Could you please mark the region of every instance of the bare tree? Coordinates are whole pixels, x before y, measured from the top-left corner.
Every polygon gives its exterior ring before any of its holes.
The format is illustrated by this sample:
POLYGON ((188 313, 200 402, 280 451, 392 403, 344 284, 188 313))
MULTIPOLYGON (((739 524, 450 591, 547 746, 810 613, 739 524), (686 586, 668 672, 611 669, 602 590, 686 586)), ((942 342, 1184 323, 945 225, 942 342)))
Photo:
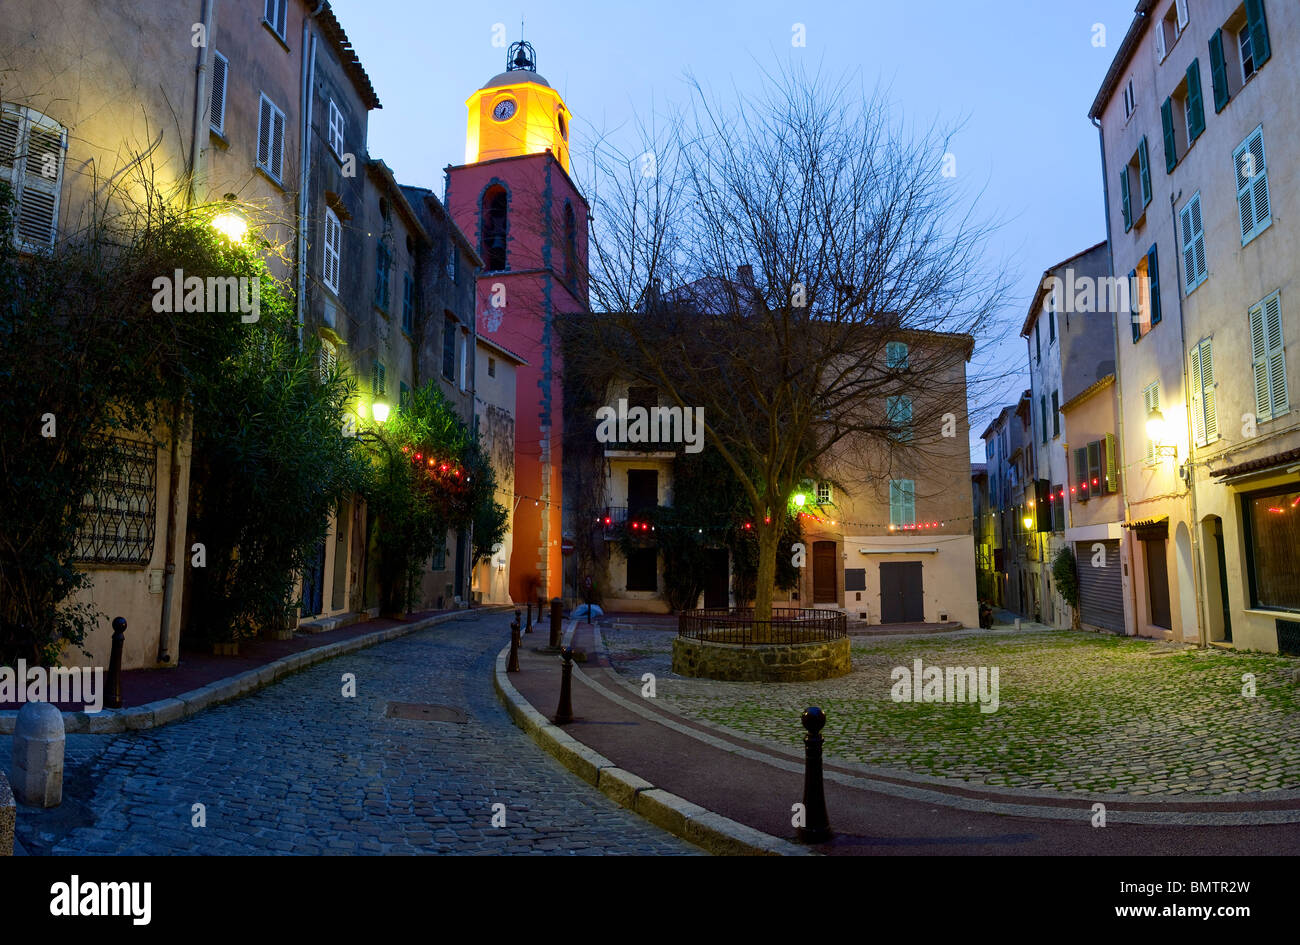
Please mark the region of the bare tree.
POLYGON ((585 357, 614 363, 630 381, 655 385, 682 409, 702 408, 706 435, 746 486, 760 542, 755 618, 770 617, 781 521, 792 493, 808 478, 831 473, 880 483, 896 465, 924 463, 967 411, 965 366, 975 342, 997 330, 995 315, 1007 289, 1004 274, 984 264, 985 243, 992 227, 976 219, 963 191, 942 172, 949 137, 934 127, 911 133, 879 93, 859 97, 847 83, 785 71, 766 78, 759 94, 719 99, 692 82, 691 106, 661 129, 641 127, 643 150, 621 151, 604 139, 594 149, 591 197, 594 218, 589 267, 592 316, 583 320, 585 357), (907 358, 892 357, 891 341, 907 343, 907 358))

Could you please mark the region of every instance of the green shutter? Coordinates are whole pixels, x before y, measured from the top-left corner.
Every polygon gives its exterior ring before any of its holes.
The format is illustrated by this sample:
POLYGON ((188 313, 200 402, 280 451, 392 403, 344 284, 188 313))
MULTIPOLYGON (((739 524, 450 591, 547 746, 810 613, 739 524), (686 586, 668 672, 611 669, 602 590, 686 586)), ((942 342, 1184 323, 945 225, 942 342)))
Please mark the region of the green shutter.
POLYGON ((1223 47, 1222 30, 1220 29, 1214 33, 1209 42, 1214 100, 1216 113, 1221 112, 1228 102, 1230 97, 1227 78, 1227 73, 1223 47))
POLYGON ((1153 193, 1152 184, 1150 174, 1148 145, 1146 136, 1143 136, 1139 144, 1138 152, 1141 183, 1141 189, 1144 209, 1151 202, 1153 193))
POLYGON ((1271 56, 1271 50, 1263 0, 1245 0, 1245 6, 1251 39, 1252 51, 1256 70, 1262 67, 1271 56))
POLYGON ((1120 170, 1120 188, 1122 213, 1126 232, 1132 228, 1132 218, 1129 177, 1127 164, 1120 170))
POLYGON ((1148 266, 1148 275, 1150 287, 1151 322, 1153 326, 1161 321, 1160 289, 1157 247, 1154 243, 1147 254, 1148 266))
POLYGON ((1087 502, 1090 493, 1084 489, 1088 473, 1087 447, 1081 447, 1073 449, 1074 459, 1074 483, 1073 490, 1078 502, 1087 502))
POLYGON ((902 480, 902 501, 906 524, 916 524, 915 501, 915 489, 913 480, 902 480))
POLYGON ((1109 433, 1105 434, 1105 472, 1106 476, 1105 487, 1105 493, 1116 493, 1120 489, 1117 474, 1118 459, 1117 454, 1117 442, 1114 434, 1109 433))
POLYGON ((903 524, 902 517, 901 492, 901 482, 897 480, 890 480, 890 520, 891 524, 898 525, 903 524))
POLYGON ((1130 288, 1130 314, 1132 333, 1132 339, 1135 344, 1140 338, 1140 296, 1140 287, 1136 286, 1137 272, 1134 268, 1128 276, 1130 288))
POLYGON ((1161 113, 1167 173, 1171 173, 1178 161, 1175 138, 1172 111, 1172 99, 1167 97, 1161 107, 1161 113))
POLYGON ((1205 128, 1202 86, 1200 76, 1199 59, 1194 59, 1187 71, 1187 106, 1189 113, 1188 130, 1191 142, 1198 138, 1205 128))

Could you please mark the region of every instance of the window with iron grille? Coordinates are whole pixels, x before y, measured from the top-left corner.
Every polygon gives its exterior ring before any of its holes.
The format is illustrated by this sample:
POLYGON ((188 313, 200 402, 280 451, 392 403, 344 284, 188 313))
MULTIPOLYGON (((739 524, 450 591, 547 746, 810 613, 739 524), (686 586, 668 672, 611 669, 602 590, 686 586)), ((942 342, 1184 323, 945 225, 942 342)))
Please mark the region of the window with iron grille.
POLYGON ((110 453, 98 483, 82 500, 83 519, 77 534, 76 559, 83 562, 145 566, 152 559, 156 522, 156 450, 152 444, 111 437, 107 443, 110 453))

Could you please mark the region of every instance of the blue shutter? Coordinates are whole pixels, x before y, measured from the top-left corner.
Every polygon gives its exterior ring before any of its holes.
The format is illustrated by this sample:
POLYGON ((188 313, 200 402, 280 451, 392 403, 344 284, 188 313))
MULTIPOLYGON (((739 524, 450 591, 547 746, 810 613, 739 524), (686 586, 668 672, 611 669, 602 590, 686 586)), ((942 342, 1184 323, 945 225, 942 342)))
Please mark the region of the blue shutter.
POLYGON ((1245 0, 1245 7, 1251 40, 1252 51, 1256 70, 1260 69, 1268 60, 1271 56, 1271 50, 1263 0, 1245 0))
POLYGON ((1132 228, 1132 216, 1128 165, 1121 167, 1120 176, 1121 206, 1126 232, 1132 228))
POLYGON ((1172 98, 1166 98, 1161 107, 1161 112, 1164 148, 1165 152, 1167 173, 1171 173, 1177 164, 1176 143, 1172 112, 1172 98))
POLYGON ((1221 112, 1228 102, 1230 97, 1227 78, 1226 64, 1223 47, 1222 30, 1218 29, 1209 40, 1213 93, 1216 113, 1221 112))
POLYGON ((1135 286, 1135 281, 1137 277, 1137 271, 1135 269, 1130 271, 1128 278, 1130 289, 1130 314, 1133 344, 1140 340, 1140 325, 1138 315, 1140 315, 1140 295, 1135 286))
POLYGON ((1146 136, 1143 136, 1139 144, 1138 152, 1141 189, 1143 206, 1144 209, 1152 200, 1153 192, 1150 174, 1148 145, 1146 136))
POLYGON ((1200 74, 1199 59, 1194 59, 1187 71, 1187 107, 1189 115, 1188 123, 1189 143, 1199 137, 1205 128, 1203 97, 1200 74))
POLYGON ((1151 313, 1151 322, 1153 326, 1161 321, 1160 288, 1158 265, 1157 245, 1153 244, 1147 254, 1148 266, 1148 274, 1150 285, 1151 313))

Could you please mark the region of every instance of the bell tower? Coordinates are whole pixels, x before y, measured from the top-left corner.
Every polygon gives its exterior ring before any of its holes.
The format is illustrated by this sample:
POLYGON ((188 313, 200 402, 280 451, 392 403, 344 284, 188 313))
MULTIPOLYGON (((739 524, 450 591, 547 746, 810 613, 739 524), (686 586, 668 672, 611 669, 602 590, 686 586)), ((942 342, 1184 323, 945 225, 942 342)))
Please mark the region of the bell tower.
POLYGON ((569 172, 569 152, 568 145, 570 114, 560 95, 536 72, 536 55, 530 43, 521 41, 510 45, 506 71, 496 76, 467 99, 468 117, 465 160, 467 164, 504 157, 552 152, 565 171, 569 172))
POLYGON ((516 354, 524 362, 516 370, 514 499, 511 522, 510 593, 515 602, 574 594, 563 581, 562 446, 562 360, 558 324, 566 315, 587 311, 587 246, 589 207, 569 175, 570 113, 559 95, 536 70, 536 55, 530 43, 520 41, 510 45, 505 69, 469 96, 465 164, 447 168, 445 204, 457 225, 475 245, 483 264, 476 285, 476 333, 516 354))

